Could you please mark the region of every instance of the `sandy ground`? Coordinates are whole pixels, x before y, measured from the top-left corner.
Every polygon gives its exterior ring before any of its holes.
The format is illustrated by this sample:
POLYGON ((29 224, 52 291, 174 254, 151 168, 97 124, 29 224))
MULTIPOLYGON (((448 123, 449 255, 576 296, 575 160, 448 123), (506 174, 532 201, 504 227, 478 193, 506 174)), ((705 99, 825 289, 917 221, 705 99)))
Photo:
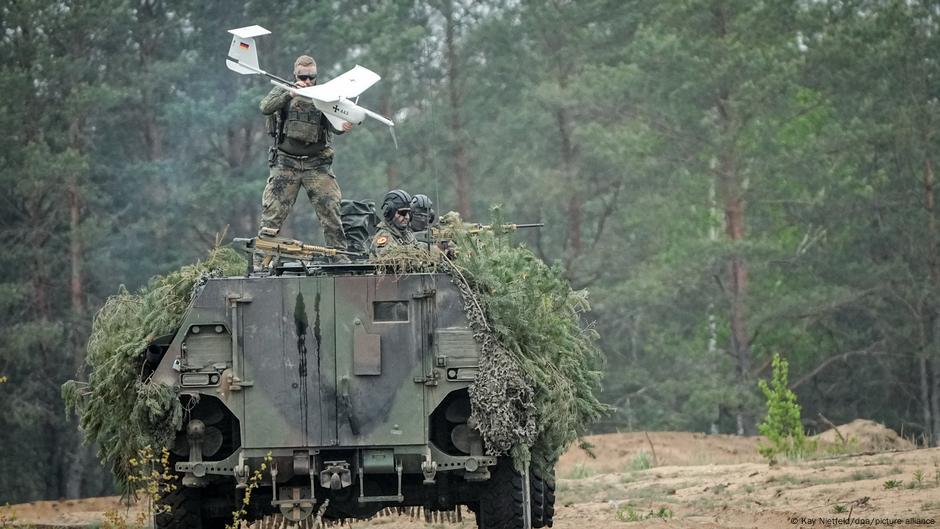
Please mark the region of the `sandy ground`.
MULTIPOLYGON (((554 527, 559 529, 644 528, 783 528, 853 526, 892 527, 940 527, 940 449, 910 449, 819 458, 770 466, 757 454, 757 438, 672 432, 604 434, 587 438, 596 459, 580 448, 572 448, 557 466, 557 507, 554 527)), ((133 519, 140 506, 123 506, 116 497, 53 502, 37 502, 6 507, 0 515, 0 526, 15 513, 15 524, 51 527, 99 525, 106 510, 119 510, 133 519)), ((403 517, 380 517, 370 521, 352 523, 352 527, 395 529, 414 529, 428 527, 470 529, 475 527, 472 513, 465 513, 463 523, 427 523, 403 517)), ((851 437, 852 427, 839 427, 844 437, 851 437)))

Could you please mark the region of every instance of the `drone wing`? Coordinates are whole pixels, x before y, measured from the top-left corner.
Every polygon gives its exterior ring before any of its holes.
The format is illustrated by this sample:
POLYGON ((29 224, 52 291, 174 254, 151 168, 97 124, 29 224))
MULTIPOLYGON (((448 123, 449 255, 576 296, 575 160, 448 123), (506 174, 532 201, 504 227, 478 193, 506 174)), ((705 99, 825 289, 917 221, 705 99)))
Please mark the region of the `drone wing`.
POLYGON ((321 85, 317 85, 296 90, 300 95, 325 102, 335 102, 341 98, 350 99, 356 97, 381 79, 378 74, 357 64, 354 68, 335 78, 321 85))
POLYGON ((232 70, 241 74, 253 74, 264 73, 259 67, 255 38, 264 35, 270 34, 270 31, 260 26, 255 25, 246 27, 229 30, 233 37, 226 62, 227 67, 232 70))

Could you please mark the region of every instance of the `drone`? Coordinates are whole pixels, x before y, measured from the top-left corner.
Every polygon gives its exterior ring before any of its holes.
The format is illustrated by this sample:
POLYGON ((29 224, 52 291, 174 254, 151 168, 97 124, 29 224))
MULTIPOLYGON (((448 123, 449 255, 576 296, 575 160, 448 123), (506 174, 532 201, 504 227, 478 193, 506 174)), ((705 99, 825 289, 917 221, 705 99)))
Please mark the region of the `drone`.
POLYGON ((334 128, 341 130, 345 121, 359 126, 367 116, 387 125, 397 148, 397 140, 394 133, 394 122, 358 104, 358 96, 382 78, 378 74, 358 64, 353 68, 339 76, 323 84, 305 87, 297 87, 291 82, 262 70, 259 65, 255 38, 270 34, 269 30, 257 25, 228 30, 233 36, 225 65, 231 70, 243 75, 261 75, 269 78, 271 83, 292 93, 296 96, 309 101, 325 115, 334 128))

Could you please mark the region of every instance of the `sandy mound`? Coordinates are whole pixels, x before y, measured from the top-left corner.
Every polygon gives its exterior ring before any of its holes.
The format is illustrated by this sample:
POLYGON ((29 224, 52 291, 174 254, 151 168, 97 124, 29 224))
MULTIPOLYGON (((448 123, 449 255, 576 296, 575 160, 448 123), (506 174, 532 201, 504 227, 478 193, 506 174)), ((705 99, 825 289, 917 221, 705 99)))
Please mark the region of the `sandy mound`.
POLYGON ((732 464, 764 461, 757 451, 757 442, 761 438, 668 431, 664 432, 637 432, 588 435, 583 439, 593 446, 592 451, 597 457, 593 457, 575 444, 562 456, 556 468, 556 475, 566 477, 573 473, 582 475, 599 473, 622 472, 644 468, 648 466, 684 465, 732 464))
POLYGON ((863 419, 857 419, 851 422, 826 431, 810 438, 820 442, 823 448, 827 445, 841 446, 844 441, 840 438, 839 433, 844 438, 848 448, 852 451, 867 452, 877 452, 891 450, 908 450, 916 448, 913 443, 903 438, 895 431, 879 423, 863 419))

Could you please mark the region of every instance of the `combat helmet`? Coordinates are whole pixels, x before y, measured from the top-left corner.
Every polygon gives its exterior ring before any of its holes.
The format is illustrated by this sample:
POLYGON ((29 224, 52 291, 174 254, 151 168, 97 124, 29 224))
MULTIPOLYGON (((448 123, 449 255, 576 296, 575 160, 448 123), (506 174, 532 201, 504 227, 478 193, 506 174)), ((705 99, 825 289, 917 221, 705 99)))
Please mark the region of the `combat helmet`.
POLYGON ((433 204, 429 197, 423 194, 416 194, 410 201, 412 213, 411 214, 411 221, 409 225, 412 231, 423 231, 427 229, 435 223, 437 219, 436 213, 433 209, 433 204))
POLYGON ((393 220, 396 212, 403 209, 411 210, 412 195, 401 189, 395 189, 386 193, 383 199, 382 206, 382 211, 383 217, 386 223, 393 224, 393 220))

